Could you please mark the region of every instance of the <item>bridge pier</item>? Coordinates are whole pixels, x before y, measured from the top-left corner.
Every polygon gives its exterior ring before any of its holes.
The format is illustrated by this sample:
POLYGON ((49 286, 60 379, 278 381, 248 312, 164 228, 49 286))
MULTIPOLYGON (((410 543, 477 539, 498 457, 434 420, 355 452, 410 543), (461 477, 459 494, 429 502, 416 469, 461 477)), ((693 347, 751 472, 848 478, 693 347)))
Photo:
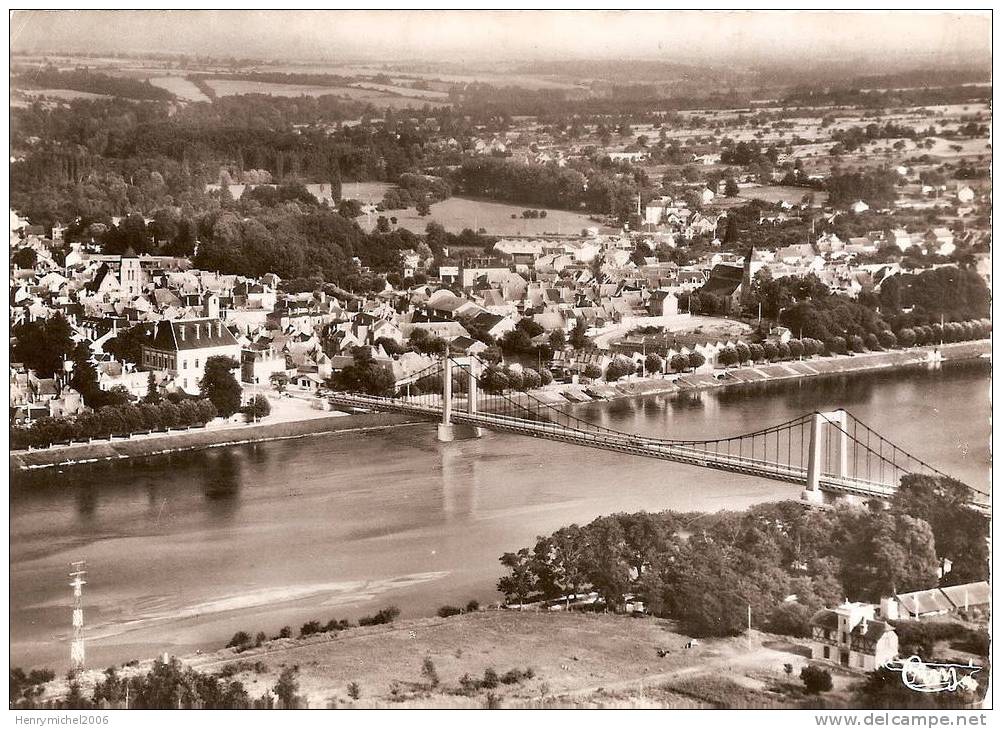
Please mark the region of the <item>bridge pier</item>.
MULTIPOLYGON (((453 358, 446 354, 443 363, 443 395, 442 422, 438 424, 437 432, 439 442, 452 442, 458 438, 463 439, 483 437, 483 429, 475 426, 461 425, 457 431, 457 425, 452 422, 452 388, 453 358)), ((460 369, 467 373, 467 414, 477 414, 477 403, 476 358, 461 358, 460 369)))
POLYGON ((812 418, 810 435, 806 489, 802 493, 802 499, 815 504, 820 504, 825 501, 820 488, 824 440, 823 435, 825 425, 832 427, 838 425, 836 446, 837 452, 835 461, 836 477, 843 478, 848 475, 848 453, 849 449, 847 429, 848 420, 846 410, 837 410, 825 413, 815 413, 812 418))

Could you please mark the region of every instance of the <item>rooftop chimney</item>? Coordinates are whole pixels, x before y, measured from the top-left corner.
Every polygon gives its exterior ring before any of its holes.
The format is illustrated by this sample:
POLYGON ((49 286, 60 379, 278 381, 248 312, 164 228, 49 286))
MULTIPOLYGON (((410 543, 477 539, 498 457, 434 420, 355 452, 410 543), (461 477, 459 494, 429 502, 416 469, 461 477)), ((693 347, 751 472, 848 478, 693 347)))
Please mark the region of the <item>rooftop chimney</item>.
POLYGON ((199 323, 195 323, 194 326, 195 333, 196 337, 196 339, 200 339, 200 327, 199 323))
POLYGON ((182 342, 183 341, 185 341, 185 327, 183 323, 182 323, 180 324, 179 325, 179 329, 182 342))

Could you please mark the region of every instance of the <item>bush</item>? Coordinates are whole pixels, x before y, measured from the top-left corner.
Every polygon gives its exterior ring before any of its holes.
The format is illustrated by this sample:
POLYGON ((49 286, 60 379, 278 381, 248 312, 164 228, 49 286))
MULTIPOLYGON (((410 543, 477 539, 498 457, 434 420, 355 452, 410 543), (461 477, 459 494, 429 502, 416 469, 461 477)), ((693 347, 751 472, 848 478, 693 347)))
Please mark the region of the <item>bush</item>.
POLYGON ((347 685, 347 692, 349 697, 353 700, 358 700, 361 696, 361 690, 360 686, 357 682, 353 681, 347 685))
POLYGON ((500 680, 496 671, 492 668, 487 668, 484 672, 483 678, 480 683, 481 687, 489 689, 495 688, 500 684, 500 680))
POLYGON ((881 349, 881 347, 877 335, 873 333, 867 333, 864 338, 864 343, 867 349, 873 351, 877 351, 881 349))
POLYGON ((323 631, 322 627, 319 621, 314 620, 306 623, 301 627, 299 636, 300 638, 309 636, 323 631))
POLYGON ((478 600, 470 600, 466 606, 466 612, 475 612, 479 610, 480 606, 478 600))
POLYGON ((803 668, 800 674, 801 679, 807 692, 815 694, 830 691, 833 686, 833 682, 830 672, 824 669, 814 666, 808 665, 803 668))
POLYGON ((886 349, 894 348, 897 344, 897 338, 895 334, 888 330, 883 330, 877 334, 877 338, 881 346, 886 349))
POLYGON ((394 621, 400 615, 400 610, 394 606, 390 606, 379 611, 373 616, 368 616, 360 618, 358 622, 359 626, 366 626, 388 624, 394 621))
POLYGON ((239 631, 234 634, 230 641, 226 646, 228 648, 236 648, 239 650, 243 650, 250 647, 252 643, 252 639, 249 633, 243 631, 239 631))
POLYGON ((463 612, 462 609, 456 606, 448 605, 444 605, 438 609, 437 614, 440 618, 445 618, 460 614, 463 612))
POLYGON ((284 626, 279 632, 277 637, 281 639, 282 638, 292 638, 292 629, 288 626, 284 626))

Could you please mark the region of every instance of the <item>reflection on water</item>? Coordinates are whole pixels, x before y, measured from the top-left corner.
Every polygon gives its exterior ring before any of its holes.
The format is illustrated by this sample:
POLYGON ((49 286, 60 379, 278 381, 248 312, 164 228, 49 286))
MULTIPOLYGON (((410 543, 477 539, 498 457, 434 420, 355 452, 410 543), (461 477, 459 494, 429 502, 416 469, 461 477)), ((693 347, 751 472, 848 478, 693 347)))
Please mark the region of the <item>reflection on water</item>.
MULTIPOLYGON (((337 585, 339 617, 350 617, 395 601, 406 615, 428 614, 444 603, 494 599, 498 556, 560 526, 623 510, 715 510, 798 496, 796 488, 783 484, 519 436, 491 434, 480 440, 439 444, 433 427, 424 425, 256 444, 14 475, 11 493, 11 651, 14 664, 66 666, 67 645, 53 638, 68 634, 69 598, 65 574, 69 561, 86 558, 90 570, 86 602, 88 625, 102 625, 105 636, 87 645, 96 666, 167 650, 178 652, 216 645, 237 630, 272 630, 331 615, 331 585, 337 585)), ((759 384, 722 390, 641 397, 575 407, 574 413, 607 427, 672 438, 716 437, 755 430, 811 411, 844 407, 906 449, 973 485, 988 488, 988 363, 976 361, 943 366, 759 384)))

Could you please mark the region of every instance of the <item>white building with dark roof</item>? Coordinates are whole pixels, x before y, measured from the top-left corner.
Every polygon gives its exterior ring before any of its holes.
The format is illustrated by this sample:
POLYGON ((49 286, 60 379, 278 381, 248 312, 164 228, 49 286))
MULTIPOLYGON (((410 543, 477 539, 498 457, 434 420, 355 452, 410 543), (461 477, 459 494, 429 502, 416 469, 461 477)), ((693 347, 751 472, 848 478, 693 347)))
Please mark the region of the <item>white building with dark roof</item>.
POLYGON ((199 382, 204 374, 206 361, 212 356, 227 356, 239 363, 241 358, 241 347, 232 333, 217 319, 184 319, 158 322, 152 343, 142 347, 142 363, 145 370, 164 370, 174 378, 178 387, 191 394, 199 393, 199 382))

